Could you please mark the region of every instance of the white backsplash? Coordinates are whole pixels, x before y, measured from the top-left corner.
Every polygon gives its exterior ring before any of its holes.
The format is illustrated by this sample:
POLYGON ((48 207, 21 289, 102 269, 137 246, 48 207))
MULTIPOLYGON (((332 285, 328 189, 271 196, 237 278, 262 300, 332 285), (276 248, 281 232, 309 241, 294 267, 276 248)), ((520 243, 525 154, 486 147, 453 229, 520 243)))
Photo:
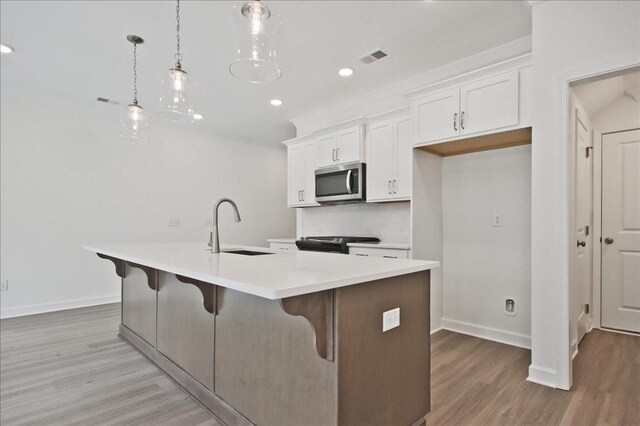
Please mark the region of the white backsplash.
POLYGON ((371 236, 378 237, 382 242, 397 243, 410 243, 410 202, 399 202, 397 203, 360 203, 299 209, 298 218, 298 236, 314 236, 331 235, 354 236, 371 236))

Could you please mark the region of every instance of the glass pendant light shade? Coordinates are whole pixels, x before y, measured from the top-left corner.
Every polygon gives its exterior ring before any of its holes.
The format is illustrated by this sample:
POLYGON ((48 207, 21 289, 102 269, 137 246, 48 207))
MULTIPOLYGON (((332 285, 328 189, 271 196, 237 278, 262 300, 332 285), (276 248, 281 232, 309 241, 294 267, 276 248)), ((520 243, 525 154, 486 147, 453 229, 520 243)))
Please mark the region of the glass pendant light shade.
POLYGON ((252 83, 263 83, 277 80, 282 74, 277 58, 277 53, 280 22, 278 17, 272 15, 268 8, 260 1, 251 1, 244 4, 239 11, 237 5, 234 14, 238 37, 238 45, 234 59, 229 67, 230 73, 236 77, 252 83))
POLYGON ((136 145, 142 145, 148 143, 149 118, 142 107, 135 103, 133 103, 122 109, 120 124, 120 138, 125 141, 129 142, 136 145))
POLYGON ((169 69, 168 73, 161 77, 161 92, 157 111, 159 115, 177 123, 191 122, 195 121, 194 116, 194 109, 191 100, 191 93, 196 85, 192 78, 182 67, 182 56, 180 52, 180 0, 176 0, 176 52, 174 56, 176 62, 174 67, 169 69))
POLYGON ((197 85, 191 76, 180 67, 176 66, 168 71, 161 79, 161 92, 157 114, 171 121, 179 123, 184 122, 193 122, 194 107, 191 101, 191 94, 197 85))
POLYGON ((148 143, 149 118, 142 106, 138 102, 137 77, 137 46, 145 42, 141 37, 134 35, 128 35, 127 40, 133 44, 133 99, 131 103, 122 109, 120 120, 120 130, 119 135, 120 139, 137 145, 142 145, 148 143))

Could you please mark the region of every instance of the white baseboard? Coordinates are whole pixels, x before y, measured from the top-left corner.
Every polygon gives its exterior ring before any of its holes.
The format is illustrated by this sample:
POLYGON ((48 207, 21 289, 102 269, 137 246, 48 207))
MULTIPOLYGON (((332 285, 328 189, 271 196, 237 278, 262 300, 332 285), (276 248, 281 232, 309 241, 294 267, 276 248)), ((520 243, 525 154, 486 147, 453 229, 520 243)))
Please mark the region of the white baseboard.
POLYGON ((7 308, 0 308, 0 318, 4 319, 23 316, 70 309, 84 307, 106 304, 120 302, 122 297, 119 293, 114 295, 97 297, 71 300, 62 302, 46 303, 43 304, 29 305, 7 308))
POLYGON ((448 330, 477 337, 527 349, 531 349, 531 340, 530 336, 520 334, 493 328, 445 318, 441 318, 442 329, 448 330))
POLYGON ((556 389, 557 371, 543 367, 536 366, 532 364, 529 367, 529 375, 526 380, 530 382, 545 386, 556 389))
POLYGON ((437 328, 433 330, 430 331, 430 335, 432 335, 438 332, 439 331, 444 330, 442 329, 444 328, 440 327, 438 328, 437 328))

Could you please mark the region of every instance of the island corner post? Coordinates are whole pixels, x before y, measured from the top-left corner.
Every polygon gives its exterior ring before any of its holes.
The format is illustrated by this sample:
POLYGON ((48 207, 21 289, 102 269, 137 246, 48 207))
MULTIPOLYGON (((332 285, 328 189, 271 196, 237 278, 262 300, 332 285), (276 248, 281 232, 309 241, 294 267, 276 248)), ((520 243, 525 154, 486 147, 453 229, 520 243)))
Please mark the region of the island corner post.
POLYGON ((429 289, 430 271, 426 270, 320 291, 278 299, 270 299, 157 269, 98 253, 101 258, 113 261, 122 283, 122 321, 119 335, 141 352, 225 424, 291 425, 412 425, 420 422, 430 410, 430 337, 429 289), (400 326, 382 333, 382 312, 400 307, 400 326))

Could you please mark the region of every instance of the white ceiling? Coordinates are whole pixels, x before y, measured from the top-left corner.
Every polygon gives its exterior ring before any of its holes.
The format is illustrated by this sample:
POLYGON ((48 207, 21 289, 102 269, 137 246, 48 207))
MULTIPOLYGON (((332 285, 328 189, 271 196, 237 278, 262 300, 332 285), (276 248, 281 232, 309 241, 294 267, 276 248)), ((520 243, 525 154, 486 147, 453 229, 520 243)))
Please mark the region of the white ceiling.
MULTIPOLYGON (((196 108, 206 116, 199 125, 211 130, 217 136, 237 140, 276 142, 295 135, 289 119, 351 98, 457 60, 531 34, 531 19, 527 3, 520 1, 267 1, 272 12, 281 16, 282 23, 279 54, 284 76, 273 84, 256 85, 237 80, 227 72, 234 48, 233 2, 181 2, 183 67, 199 82, 196 108), (388 57, 370 65, 359 63, 358 58, 378 48, 388 53, 388 57), (339 78, 336 70, 346 66, 354 68, 357 73, 350 79, 339 78), (281 98, 285 104, 278 109, 268 104, 271 98, 281 98)), ((126 34, 138 34, 147 41, 139 49, 139 99, 146 110, 155 110, 159 88, 159 75, 172 65, 175 42, 175 4, 165 1, 97 1, 83 2, 61 1, 4 1, 0 3, 0 40, 15 47, 15 54, 1 56, 1 93, 36 97, 93 106, 99 95, 126 103, 131 99, 131 44, 125 40, 126 34)))
POLYGON ((599 78, 595 80, 577 84, 573 88, 575 93, 588 116, 592 118, 594 117, 612 102, 623 96, 630 96, 637 100, 640 98, 640 71, 631 70, 633 71, 622 73, 617 73, 612 77, 599 78))

